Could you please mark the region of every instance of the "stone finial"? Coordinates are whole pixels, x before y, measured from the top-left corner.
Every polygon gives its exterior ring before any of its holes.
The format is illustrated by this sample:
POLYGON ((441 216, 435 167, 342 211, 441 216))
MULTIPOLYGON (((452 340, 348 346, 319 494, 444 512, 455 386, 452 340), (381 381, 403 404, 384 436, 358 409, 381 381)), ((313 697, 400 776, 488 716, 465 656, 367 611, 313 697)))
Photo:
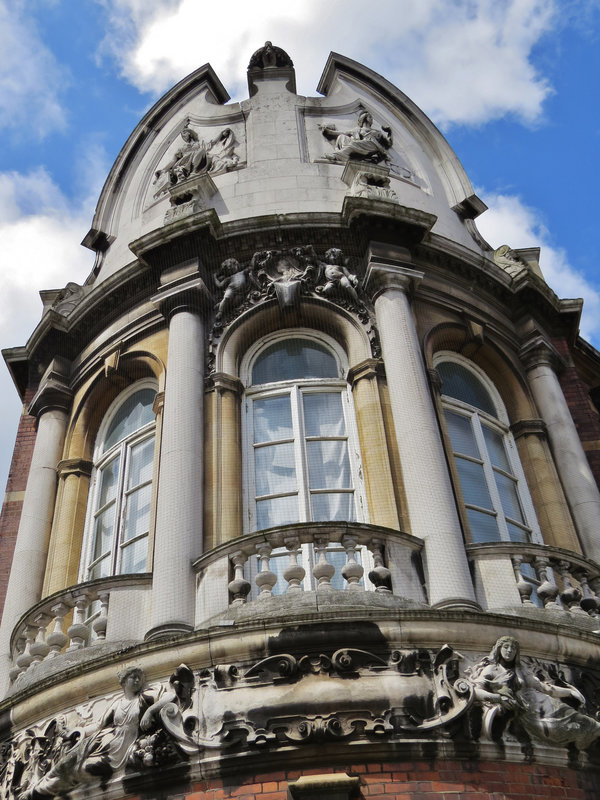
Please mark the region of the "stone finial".
POLYGON ((286 88, 292 93, 296 94, 295 72, 293 63, 290 57, 283 49, 273 45, 270 41, 266 41, 264 46, 254 52, 248 66, 247 74, 249 93, 251 97, 257 92, 256 80, 275 78, 287 78, 286 88))

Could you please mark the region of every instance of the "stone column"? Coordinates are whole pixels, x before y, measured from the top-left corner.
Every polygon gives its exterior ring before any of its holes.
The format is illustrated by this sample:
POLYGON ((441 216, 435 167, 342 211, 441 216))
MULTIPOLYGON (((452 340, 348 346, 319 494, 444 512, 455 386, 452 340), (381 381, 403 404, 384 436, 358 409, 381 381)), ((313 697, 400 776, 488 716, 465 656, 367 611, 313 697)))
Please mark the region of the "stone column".
POLYGON ((418 285, 424 274, 397 262, 380 263, 371 256, 365 279, 365 287, 374 299, 376 316, 390 396, 398 449, 401 462, 410 522, 410 532, 424 540, 428 590, 430 605, 441 608, 477 608, 452 486, 438 424, 428 384, 422 355, 407 293, 418 285))
POLYGON ((29 408, 29 413, 37 417, 37 432, 14 551, 2 620, 0 639, 0 653, 3 658, 9 657, 10 639, 13 629, 20 617, 41 599, 57 486, 57 465, 61 459, 72 396, 68 383, 70 364, 63 359, 54 359, 43 376, 40 387, 29 408))
POLYGON ((559 354, 540 336, 535 336, 521 348, 521 356, 527 371, 529 383, 535 402, 546 425, 555 462, 585 555, 600 563, 600 494, 579 437, 555 370, 562 363, 559 354))
POLYGON ((207 291, 196 271, 166 283, 153 300, 169 321, 169 337, 160 458, 154 546, 151 627, 145 638, 151 639, 192 630, 194 625, 195 585, 192 561, 203 553, 203 498, 204 384, 205 346, 204 313, 207 291))

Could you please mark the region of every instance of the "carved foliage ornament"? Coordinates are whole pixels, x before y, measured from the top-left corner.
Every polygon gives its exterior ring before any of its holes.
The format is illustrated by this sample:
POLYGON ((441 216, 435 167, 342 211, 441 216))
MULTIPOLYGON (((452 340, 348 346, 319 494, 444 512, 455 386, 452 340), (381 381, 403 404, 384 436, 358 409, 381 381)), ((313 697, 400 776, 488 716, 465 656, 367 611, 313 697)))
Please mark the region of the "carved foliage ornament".
POLYGON ((276 298, 283 314, 298 308, 302 296, 324 297, 354 314, 367 327, 374 357, 379 357, 380 350, 372 313, 367 306, 368 299, 360 287, 358 277, 348 268, 348 260, 339 248, 328 248, 323 257, 319 257, 311 245, 284 250, 264 250, 256 252, 248 263, 241 263, 235 258, 225 259, 214 278, 214 283, 222 295, 216 309, 216 316, 211 335, 211 343, 217 341, 226 327, 246 310, 266 300, 276 298))
MULTIPOLYGON (((111 698, 101 698, 22 731, 1 745, 0 796, 3 800, 34 800, 62 796, 75 788, 118 780, 131 773, 143 774, 193 759, 200 760, 205 750, 237 751, 241 748, 278 748, 312 741, 361 740, 420 741, 425 737, 446 736, 459 725, 465 737, 517 743, 530 756, 536 743, 549 747, 588 749, 600 736, 600 722, 585 710, 585 697, 556 665, 521 659, 517 641, 505 635, 497 640, 488 655, 471 659, 471 666, 459 669, 463 657, 447 644, 434 654, 424 649, 391 652, 388 656, 350 647, 327 653, 314 652, 300 656, 285 653, 269 656, 249 666, 221 665, 196 674, 182 663, 167 682, 146 688, 144 672, 137 666, 126 667, 119 675, 122 692, 111 698)), ((588 690, 592 678, 586 673, 588 690)))

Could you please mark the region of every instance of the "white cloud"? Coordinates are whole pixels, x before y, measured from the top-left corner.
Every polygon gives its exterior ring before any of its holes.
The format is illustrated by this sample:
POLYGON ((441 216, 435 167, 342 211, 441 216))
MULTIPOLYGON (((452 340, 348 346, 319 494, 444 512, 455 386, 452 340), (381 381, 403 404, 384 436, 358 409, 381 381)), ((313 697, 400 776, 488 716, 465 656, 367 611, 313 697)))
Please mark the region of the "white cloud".
POLYGON ((329 50, 336 50, 370 66, 393 81, 442 126, 454 123, 478 124, 511 113, 530 123, 541 116, 543 102, 551 90, 545 78, 537 73, 531 61, 532 50, 556 20, 555 0, 418 0, 380 0, 374 13, 360 0, 330 0, 326 5, 313 0, 256 0, 252 3, 231 0, 224 15, 222 7, 215 3, 199 3, 195 0, 156 0, 142 6, 140 0, 101 0, 109 18, 109 31, 103 45, 119 63, 123 76, 139 89, 159 93, 205 62, 210 62, 231 93, 244 92, 242 83, 250 54, 268 38, 288 51, 295 62, 299 92, 313 94, 329 50))
POLYGON ((596 347, 600 346, 600 287, 590 282, 586 277, 571 266, 566 251, 552 243, 549 232, 535 209, 525 205, 520 197, 508 195, 487 195, 481 192, 482 199, 490 208, 477 220, 477 226, 484 238, 495 248, 507 243, 514 249, 541 246, 540 265, 546 281, 560 298, 584 298, 584 304, 581 322, 581 335, 592 342, 596 347))
POLYGON ((60 91, 68 79, 65 69, 59 65, 54 56, 44 44, 30 14, 26 15, 24 3, 14 2, 10 5, 0 0, 0 51, 2 55, 0 62, 0 128, 16 129, 25 125, 28 132, 41 138, 51 131, 65 128, 66 118, 60 100, 60 91))

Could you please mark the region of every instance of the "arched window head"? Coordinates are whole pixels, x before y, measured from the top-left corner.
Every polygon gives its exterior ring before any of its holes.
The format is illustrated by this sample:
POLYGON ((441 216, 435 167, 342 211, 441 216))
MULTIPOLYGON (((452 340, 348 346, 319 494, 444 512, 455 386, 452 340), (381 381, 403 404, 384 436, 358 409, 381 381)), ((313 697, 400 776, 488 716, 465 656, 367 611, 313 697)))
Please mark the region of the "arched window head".
POLYGON ((85 581, 117 574, 146 572, 153 470, 155 416, 152 408, 157 389, 149 380, 135 384, 119 396, 110 407, 100 427, 96 443, 81 571, 81 580, 85 581))
POLYGON ((439 354, 434 363, 442 382, 441 389, 446 425, 451 444, 469 525, 471 537, 474 542, 512 541, 519 542, 540 541, 541 537, 515 444, 508 428, 506 412, 497 391, 481 370, 463 358, 453 354, 439 354))
POLYGON ((247 457, 245 463, 249 530, 256 530, 297 522, 320 521, 352 521, 363 517, 362 502, 357 492, 359 470, 353 410, 347 383, 342 377, 344 355, 334 342, 298 332, 284 337, 272 337, 254 349, 247 359, 244 372, 247 377, 246 427, 247 457))

